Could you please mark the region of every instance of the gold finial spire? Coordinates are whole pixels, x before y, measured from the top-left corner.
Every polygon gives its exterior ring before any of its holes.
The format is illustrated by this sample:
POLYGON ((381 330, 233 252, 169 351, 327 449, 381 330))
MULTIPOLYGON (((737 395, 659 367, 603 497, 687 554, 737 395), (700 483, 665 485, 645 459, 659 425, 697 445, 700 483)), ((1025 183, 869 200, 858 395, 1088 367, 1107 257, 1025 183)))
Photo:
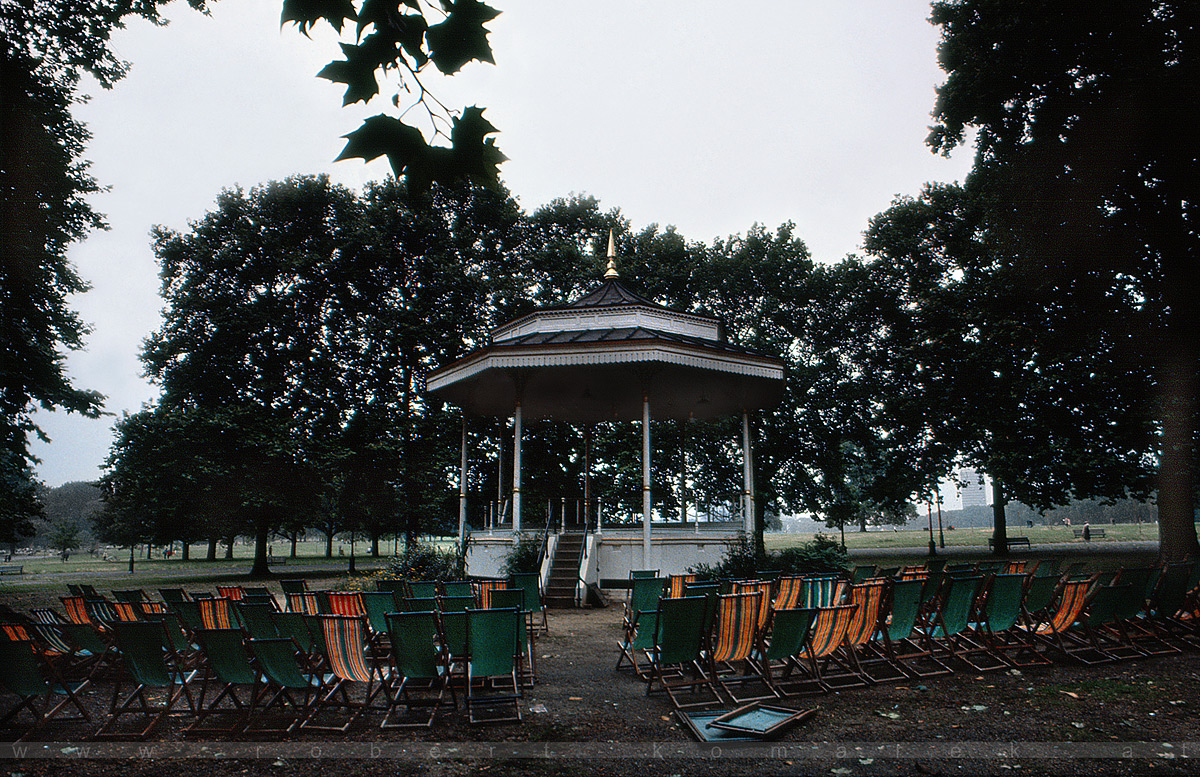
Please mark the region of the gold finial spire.
POLYGON ((607 279, 614 279, 619 277, 615 261, 616 255, 614 234, 612 228, 610 230, 607 253, 608 262, 604 277, 607 279))

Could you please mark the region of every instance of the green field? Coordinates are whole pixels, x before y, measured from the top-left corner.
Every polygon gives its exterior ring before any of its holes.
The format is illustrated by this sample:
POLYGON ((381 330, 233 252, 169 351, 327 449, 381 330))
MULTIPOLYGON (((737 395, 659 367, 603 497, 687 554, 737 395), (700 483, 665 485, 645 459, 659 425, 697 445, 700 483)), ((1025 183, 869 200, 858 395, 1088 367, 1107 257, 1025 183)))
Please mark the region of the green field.
MULTIPOLYGON (((861 532, 846 531, 845 537, 847 549, 865 548, 878 549, 914 547, 928 547, 929 531, 893 531, 889 530, 861 532)), ((1033 546, 1055 543, 1070 543, 1085 547, 1084 540, 1073 537, 1073 527, 1059 526, 1008 526, 1009 537, 1027 537, 1033 546)), ((1104 529, 1106 537, 1091 540, 1091 544, 1098 546, 1111 542, 1154 541, 1158 539, 1158 524, 1117 524, 1094 527, 1104 529)), ((986 551, 993 529, 978 527, 942 531, 946 547, 976 546, 986 551)), ((769 533, 764 536, 767 549, 780 549, 810 541, 816 535, 805 533, 769 533)), ((938 530, 935 522, 933 534, 934 541, 941 545, 938 530)), ((829 530, 823 533, 840 540, 840 534, 835 530, 829 530)))

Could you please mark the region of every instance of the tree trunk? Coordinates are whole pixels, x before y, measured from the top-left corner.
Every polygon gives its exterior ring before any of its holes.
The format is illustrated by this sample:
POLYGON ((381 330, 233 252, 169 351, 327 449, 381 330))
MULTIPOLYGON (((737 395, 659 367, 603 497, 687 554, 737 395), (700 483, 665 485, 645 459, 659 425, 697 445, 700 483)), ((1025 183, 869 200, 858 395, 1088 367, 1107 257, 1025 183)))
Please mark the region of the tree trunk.
POLYGON ((331 559, 333 555, 333 546, 334 532, 331 530, 326 532, 326 541, 325 556, 327 559, 331 559))
POLYGON ((189 542, 185 540, 181 542, 181 561, 188 561, 190 558, 190 546, 189 542))
POLYGON ((206 557, 206 561, 215 562, 217 558, 218 538, 213 537, 208 540, 208 547, 206 557))
POLYGON ((1008 556, 1006 517, 1005 509, 1007 502, 1007 498, 1004 493, 1001 481, 993 475, 992 481, 993 493, 993 517, 994 531, 993 535, 994 549, 994 554, 998 556, 1008 556))
POLYGON ((293 531, 290 536, 290 557, 294 559, 297 558, 298 533, 297 531, 293 531))
POLYGON ((236 537, 229 537, 226 541, 226 545, 224 558, 227 560, 232 560, 234 556, 234 546, 236 541, 236 537))
POLYGON ((370 556, 377 559, 380 555, 380 532, 373 528, 370 533, 371 539, 370 556))
POLYGON ((1161 556, 1168 562, 1179 562, 1195 555, 1198 551, 1193 501, 1194 483, 1193 471, 1194 461, 1193 437, 1197 413, 1196 393, 1200 386, 1197 374, 1197 352, 1194 342, 1171 342, 1161 357, 1159 369, 1161 392, 1160 400, 1162 431, 1162 448, 1159 466, 1158 512, 1161 556))
POLYGON ((260 520, 256 525, 254 561, 250 573, 251 578, 266 578, 271 576, 271 572, 267 563, 268 559, 267 551, 270 532, 270 522, 260 520))

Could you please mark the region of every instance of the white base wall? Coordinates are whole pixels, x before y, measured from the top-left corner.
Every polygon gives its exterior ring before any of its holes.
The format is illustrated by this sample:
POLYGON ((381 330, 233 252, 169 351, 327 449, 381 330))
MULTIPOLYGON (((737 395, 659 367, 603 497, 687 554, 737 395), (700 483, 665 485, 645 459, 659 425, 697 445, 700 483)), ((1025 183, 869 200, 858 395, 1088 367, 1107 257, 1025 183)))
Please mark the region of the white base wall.
POLYGON ((738 535, 726 532, 676 535, 664 532, 651 536, 650 565, 643 564, 643 542, 640 533, 624 535, 606 533, 595 536, 596 547, 587 569, 586 580, 593 583, 608 579, 628 579, 631 570, 657 569, 662 576, 686 573, 688 568, 702 563, 713 565, 724 559, 727 550, 737 539, 738 535))
POLYGON ((488 535, 479 533, 472 535, 466 554, 466 570, 468 575, 474 577, 501 577, 504 563, 515 544, 516 539, 513 534, 507 532, 488 535))

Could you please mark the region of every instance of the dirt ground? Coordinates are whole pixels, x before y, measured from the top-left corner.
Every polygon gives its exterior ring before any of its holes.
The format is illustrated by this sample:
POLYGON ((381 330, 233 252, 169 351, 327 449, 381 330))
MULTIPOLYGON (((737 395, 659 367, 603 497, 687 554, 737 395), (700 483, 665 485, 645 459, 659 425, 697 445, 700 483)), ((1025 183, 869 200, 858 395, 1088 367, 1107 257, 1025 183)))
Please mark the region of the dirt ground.
MULTIPOLYGON (((171 721, 147 743, 109 744, 89 740, 97 723, 55 723, 31 745, 0 745, 0 775, 132 776, 186 772, 191 777, 251 774, 290 775, 571 775, 733 775, 737 774, 908 775, 1184 775, 1197 773, 1197 712, 1200 708, 1200 656, 1196 652, 1089 667, 1058 661, 1050 667, 980 673, 961 669, 951 675, 781 700, 780 706, 818 710, 814 717, 772 743, 696 743, 675 715, 665 695, 646 696, 644 684, 627 668, 615 670, 622 607, 618 604, 601 609, 550 612, 549 633, 536 641, 538 684, 524 693, 522 723, 470 727, 462 711, 444 713, 430 730, 380 730, 378 713, 342 735, 302 733, 283 741, 264 739, 213 740, 180 735, 186 720, 171 721)), ((102 682, 87 693, 88 704, 102 721, 112 686, 102 682)), ((0 729, 0 737, 12 738, 11 730, 0 729)))

